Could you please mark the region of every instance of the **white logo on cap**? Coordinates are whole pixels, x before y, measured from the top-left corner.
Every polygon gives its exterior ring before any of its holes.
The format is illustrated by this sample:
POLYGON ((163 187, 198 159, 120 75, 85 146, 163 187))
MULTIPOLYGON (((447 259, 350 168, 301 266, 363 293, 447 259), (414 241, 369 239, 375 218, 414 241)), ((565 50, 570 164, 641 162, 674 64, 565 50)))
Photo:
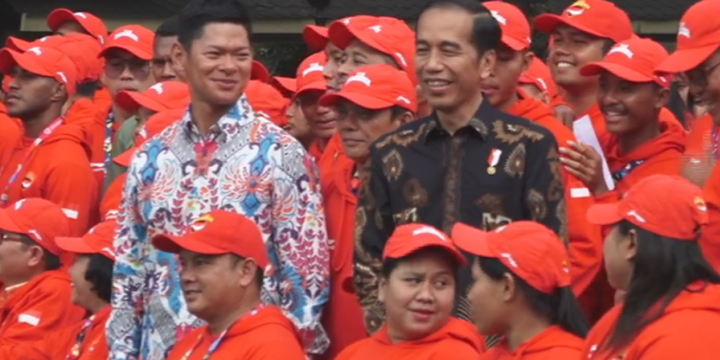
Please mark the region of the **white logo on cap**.
POLYGON ((36 240, 41 241, 45 240, 43 238, 36 230, 32 229, 28 231, 28 234, 33 236, 35 239, 36 240))
POLYGON ((136 42, 139 42, 139 37, 130 29, 126 29, 114 35, 113 39, 117 40, 124 37, 129 38, 136 42))
POLYGON ((155 91, 159 94, 163 94, 164 90, 163 85, 162 83, 157 83, 152 86, 149 88, 155 91))
POLYGON ((646 223, 646 220, 635 211, 633 210, 630 211, 626 214, 629 216, 635 217, 634 218, 643 223, 646 223))
POLYGON ((540 84, 543 88, 544 90, 548 90, 548 87, 545 81, 541 78, 536 78, 536 79, 540 84))
POLYGON ((630 49, 628 44, 619 44, 611 49, 608 53, 608 55, 614 53, 620 53, 626 56, 631 59, 633 58, 634 54, 630 49))
POLYGON ((109 254, 110 256, 115 257, 116 255, 113 249, 109 247, 105 247, 100 251, 103 253, 109 254))
POLYGON ((347 79, 346 84, 348 84, 352 82, 360 82, 364 84, 369 87, 372 83, 370 79, 368 78, 364 72, 359 72, 352 76, 351 76, 347 79))
POLYGON ((343 20, 343 23, 347 25, 348 23, 349 25, 351 21, 350 18, 347 18, 343 20))
POLYGON ((380 33, 382 30, 382 26, 380 25, 376 25, 368 27, 368 29, 374 31, 376 33, 380 33))
POLYGON ((498 22, 499 23, 506 26, 507 25, 507 21, 505 17, 502 16, 499 12, 495 11, 491 11, 491 14, 498 22))
POLYGON ((25 201, 25 199, 21 199, 15 203, 14 210, 20 210, 20 209, 23 205, 25 201))
POLYGON ((501 253, 500 256, 506 259, 510 264, 512 266, 516 268, 518 268, 519 267, 517 263, 513 257, 510 253, 501 253))
POLYGON ((690 29, 686 26, 685 22, 681 22, 679 25, 678 32, 678 36, 683 36, 687 38, 689 38, 691 37, 691 33, 690 29))
POLYGON ((433 235, 439 238, 443 241, 447 241, 446 239, 446 235, 434 228, 427 226, 425 226, 420 228, 413 231, 413 235, 415 236, 423 234, 428 234, 433 235))
POLYGON ((302 76, 305 77, 309 74, 313 72, 320 71, 324 71, 324 66, 319 63, 313 63, 309 65, 307 69, 306 69, 302 72, 302 76))
POLYGON ((267 119, 271 119, 271 118, 266 112, 262 111, 256 111, 256 115, 258 115, 262 117, 267 119))
POLYGON ((42 38, 38 40, 41 42, 45 42, 47 41, 49 37, 48 36, 44 36, 46 37, 42 37, 42 38))
POLYGON ((63 82, 67 83, 68 82, 67 78, 63 72, 56 72, 57 75, 61 78, 63 82))
POLYGON ((87 19, 87 15, 83 12, 75 12, 74 15, 80 17, 84 19, 87 19))
POLYGON ((408 66, 407 62, 402 54, 398 52, 397 52, 394 54, 397 60, 401 63, 403 67, 407 67, 408 66))
POLYGON ((25 52, 35 53, 34 54, 39 56, 42 55, 42 52, 41 48, 37 47, 33 47, 29 49, 25 52))
POLYGON ((397 100, 401 101, 407 104, 411 104, 411 101, 405 97, 403 96, 397 96, 399 97, 395 100, 397 100))

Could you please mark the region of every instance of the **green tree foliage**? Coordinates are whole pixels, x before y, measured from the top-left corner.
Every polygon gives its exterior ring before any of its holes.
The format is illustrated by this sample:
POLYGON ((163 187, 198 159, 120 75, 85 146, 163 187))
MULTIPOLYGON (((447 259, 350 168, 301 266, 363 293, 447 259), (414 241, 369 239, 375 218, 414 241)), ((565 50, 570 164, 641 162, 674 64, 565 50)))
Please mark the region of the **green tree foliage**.
POLYGON ((255 47, 255 58, 265 64, 273 75, 280 76, 295 77, 296 70, 300 64, 306 57, 310 55, 310 51, 301 39, 297 41, 269 42, 264 42, 258 43, 255 47))

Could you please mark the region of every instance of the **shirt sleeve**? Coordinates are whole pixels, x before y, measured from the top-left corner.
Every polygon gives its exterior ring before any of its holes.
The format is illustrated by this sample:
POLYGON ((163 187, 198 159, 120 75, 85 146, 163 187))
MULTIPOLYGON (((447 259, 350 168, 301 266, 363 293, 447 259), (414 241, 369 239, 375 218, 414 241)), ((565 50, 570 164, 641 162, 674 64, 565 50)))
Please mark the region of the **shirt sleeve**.
MULTIPOLYGON (((62 207, 64 213, 70 220, 71 232, 73 236, 83 236, 97 220, 98 208, 98 184, 89 163, 75 162, 61 162, 50 170, 46 179, 42 197, 62 207)), ((87 156, 83 154, 75 155, 68 153, 62 155, 70 158, 77 156, 87 156)))
POLYGON ((557 233, 565 244, 569 243, 567 212, 565 198, 565 185, 563 179, 562 170, 559 159, 558 145, 553 135, 545 129, 541 129, 544 135, 542 139, 529 144, 527 152, 526 169, 523 190, 523 197, 525 204, 525 218, 534 221, 541 223, 557 233))
POLYGON ((355 290, 364 313, 366 330, 372 334, 379 330, 384 323, 385 315, 384 308, 378 299, 378 278, 382 269, 382 255, 385 245, 395 226, 392 217, 388 184, 383 174, 380 159, 376 149, 372 148, 370 165, 361 170, 361 185, 355 223, 357 237, 354 258, 354 282, 355 290))
POLYGON ((281 306, 286 314, 297 326, 306 349, 313 354, 322 354, 330 344, 320 322, 322 310, 329 298, 330 253, 317 170, 312 160, 296 141, 285 151, 304 154, 299 161, 286 162, 275 167, 273 176, 274 186, 272 206, 273 220, 273 248, 279 264, 278 271, 282 280, 286 285, 280 286, 287 291, 281 294, 281 306))
POLYGON ((143 313, 143 298, 146 284, 144 280, 146 271, 143 261, 147 253, 148 231, 146 223, 140 218, 138 204, 138 195, 140 184, 136 176, 135 167, 131 164, 124 192, 124 196, 117 219, 119 227, 115 242, 116 260, 113 272, 113 288, 111 301, 112 309, 111 314, 106 326, 106 335, 110 350, 110 360, 137 360, 141 344, 141 324, 143 313))

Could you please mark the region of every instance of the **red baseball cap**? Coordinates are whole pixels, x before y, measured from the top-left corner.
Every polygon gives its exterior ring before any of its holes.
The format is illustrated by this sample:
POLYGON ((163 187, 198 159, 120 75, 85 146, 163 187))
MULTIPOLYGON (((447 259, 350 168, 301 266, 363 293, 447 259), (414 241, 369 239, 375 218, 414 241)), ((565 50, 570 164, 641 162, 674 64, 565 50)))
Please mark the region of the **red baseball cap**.
POLYGON ((155 112, 186 107, 190 104, 190 91, 189 87, 186 83, 178 81, 166 81, 157 83, 152 86, 143 92, 129 91, 121 91, 116 97, 116 101, 119 106, 131 112, 135 112, 141 107, 149 109, 155 112))
POLYGON ((251 80, 257 80, 265 83, 269 83, 271 79, 271 75, 270 72, 264 64, 257 60, 252 60, 251 76, 251 80))
POLYGON ((613 4, 612 2, 604 0, 581 0, 575 2, 563 11, 562 15, 548 14, 542 14, 534 18, 534 23, 537 29, 548 34, 552 34, 558 26, 565 25, 598 37, 610 39, 616 42, 620 42, 630 38, 633 33, 633 28, 632 23, 627 13, 613 4))
POLYGON ((178 253, 182 250, 187 250, 196 253, 210 255, 234 254, 243 258, 253 258, 261 269, 265 269, 270 263, 267 249, 261 232, 257 224, 252 220, 240 214, 223 210, 215 210, 197 219, 190 226, 184 236, 160 235, 153 237, 152 242, 155 247, 162 251, 173 253, 178 253))
POLYGON ((334 45, 343 50, 355 39, 372 48, 393 58, 399 67, 408 73, 412 81, 416 83, 415 68, 415 32, 402 20, 391 17, 375 17, 372 21, 368 20, 356 21, 352 18, 348 22, 342 21, 336 21, 331 24, 328 31, 330 40, 334 45))
POLYGON ((7 93, 8 92, 9 92, 10 83, 12 82, 12 77, 8 75, 4 75, 3 77, 2 86, 2 91, 7 93))
POLYGON ((720 13, 720 1, 699 1, 690 7, 681 18, 677 36, 676 51, 658 66, 656 70, 662 73, 674 73, 685 72, 696 68, 711 56, 720 46, 720 22, 712 20, 712 14, 716 14, 720 13))
POLYGON ((0 72, 7 75, 11 75, 14 68, 17 66, 28 72, 41 76, 54 78, 58 82, 65 84, 68 96, 72 96, 76 91, 77 79, 77 71, 76 66, 68 56, 59 50, 49 47, 41 47, 35 46, 22 53, 9 49, 4 49, 0 50, 0 72))
POLYGON ((531 29, 527 18, 522 11, 516 6, 507 2, 497 1, 491 1, 482 3, 486 8, 491 11, 492 16, 496 19, 500 26, 502 31, 502 37, 501 41, 510 48, 516 51, 524 50, 529 48, 531 44, 531 29))
POLYGON ((672 79, 667 75, 661 76, 657 75, 654 71, 657 66, 668 57, 668 53, 662 45, 650 39, 635 37, 618 43, 610 49, 602 61, 589 64, 583 67, 579 72, 585 76, 591 76, 598 75, 604 71, 607 71, 625 80, 633 82, 655 82, 664 87, 670 87, 672 79))
POLYGON ((274 86, 279 90, 284 93, 292 94, 296 92, 296 87, 297 79, 288 77, 274 76, 270 84, 274 86))
POLYGON ((56 35, 44 37, 26 45, 22 43, 15 43, 20 50, 24 51, 33 46, 46 47, 50 47, 59 50, 67 55, 76 66, 78 82, 93 81, 99 80, 103 70, 103 61, 97 57, 102 48, 99 42, 91 36, 86 34, 73 33, 62 36, 56 35))
POLYGON ((702 190, 698 187, 682 177, 665 175, 653 175, 645 178, 635 184, 617 203, 607 204, 595 204, 587 212, 588 221, 597 225, 614 225, 622 220, 626 220, 639 227, 662 236, 680 240, 696 240, 698 236, 697 230, 708 221, 707 209, 702 190))
POLYGON ((548 94, 552 98, 558 95, 558 91, 557 86, 553 79, 549 68, 544 62, 537 57, 534 57, 528 69, 521 76, 519 80, 520 84, 531 84, 536 86, 539 90, 548 94))
MULTIPOLYGON (((22 52, 32 47, 32 41, 27 41, 13 36, 9 36, 6 40, 5 47, 14 50, 22 52)), ((48 37, 48 36, 42 38, 34 41, 39 41, 48 37)), ((51 36, 57 36, 56 34, 51 36)))
POLYGON ((335 106, 340 99, 344 99, 366 109, 377 110, 398 106, 409 110, 413 113, 417 111, 417 97, 415 87, 405 72, 387 64, 380 64, 360 67, 356 71, 349 75, 347 81, 340 91, 324 94, 319 103, 324 106, 335 106))
POLYGON ((558 288, 568 287, 571 283, 570 265, 568 252, 562 240, 551 230, 539 223, 530 221, 517 221, 489 232, 483 231, 458 222, 452 229, 452 239, 459 248, 467 252, 478 256, 497 259, 511 271, 534 288, 546 294, 552 294, 558 288))
POLYGON ((118 28, 112 33, 104 44, 103 48, 100 54, 101 57, 106 56, 107 52, 115 48, 124 50, 143 60, 150 61, 153 57, 153 48, 155 33, 151 30, 140 25, 127 25, 118 28))
POLYGON ((135 146, 127 150, 113 159, 115 163, 124 167, 129 167, 137 149, 147 141, 153 137, 159 134, 171 125, 183 118, 187 111, 186 107, 181 107, 179 108, 171 109, 162 111, 155 114, 150 117, 138 132, 134 142, 135 146))
POLYGON ((293 97, 293 101, 303 92, 312 90, 325 91, 327 90, 327 83, 323 73, 327 60, 327 56, 322 51, 311 55, 303 61, 297 69, 296 78, 296 91, 293 97))
POLYGON ((116 256, 113 243, 118 227, 116 220, 102 222, 90 229, 86 234, 81 237, 57 237, 55 240, 59 248, 64 251, 76 254, 100 254, 114 261, 116 260, 116 256))
POLYGON ((468 263, 467 259, 455 246, 448 236, 444 233, 436 228, 429 225, 421 224, 405 224, 397 227, 386 243, 383 253, 383 260, 392 259, 400 259, 422 249, 434 246, 442 248, 452 254, 460 265, 464 266, 468 263))
POLYGON ((63 8, 59 8, 50 13, 47 19, 47 26, 53 31, 57 31, 63 23, 70 21, 78 22, 83 29, 90 35, 96 39, 100 44, 104 44, 108 33, 107 27, 101 19, 89 12, 72 12, 71 10, 63 8))
POLYGON ((39 198, 27 198, 18 201, 8 207, 0 209, 0 229, 10 232, 26 235, 46 250, 55 255, 59 255, 61 250, 56 243, 56 238, 70 235, 70 221, 64 210, 59 206, 47 200, 39 198))
POLYGON ((302 33, 304 41, 312 51, 323 51, 327 45, 329 40, 328 32, 328 28, 324 26, 312 25, 306 25, 302 33))
POLYGON ((289 100, 282 96, 280 92, 271 85, 255 80, 250 80, 246 88, 245 93, 249 102, 256 114, 268 119, 282 128, 288 124, 288 119, 286 114, 286 110, 289 103, 289 100))

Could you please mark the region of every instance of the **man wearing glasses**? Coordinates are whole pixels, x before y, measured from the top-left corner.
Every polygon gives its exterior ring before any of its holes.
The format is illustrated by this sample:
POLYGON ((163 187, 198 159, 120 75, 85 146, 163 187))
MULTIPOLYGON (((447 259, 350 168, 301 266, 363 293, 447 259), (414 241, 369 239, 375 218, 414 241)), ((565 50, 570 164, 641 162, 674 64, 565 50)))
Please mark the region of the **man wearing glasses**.
POLYGON ((100 54, 105 59, 105 69, 103 81, 113 99, 112 105, 105 121, 104 152, 103 162, 106 170, 111 163, 112 153, 112 144, 116 133, 125 121, 133 115, 118 105, 115 100, 118 93, 124 90, 129 91, 144 91, 156 82, 151 73, 151 61, 153 57, 153 48, 155 33, 151 30, 139 25, 128 25, 116 29, 109 37, 100 54))

